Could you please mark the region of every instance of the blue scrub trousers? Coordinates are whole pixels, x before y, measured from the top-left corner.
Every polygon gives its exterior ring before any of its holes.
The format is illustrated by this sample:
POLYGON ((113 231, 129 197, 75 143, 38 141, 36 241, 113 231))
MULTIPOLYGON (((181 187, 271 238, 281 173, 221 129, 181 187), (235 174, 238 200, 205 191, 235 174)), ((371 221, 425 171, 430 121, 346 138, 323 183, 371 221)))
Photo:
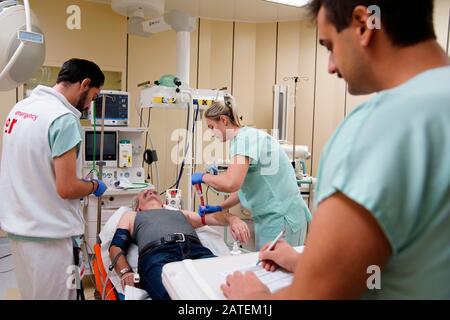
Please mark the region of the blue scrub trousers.
POLYGON ((153 300, 171 300, 162 282, 162 268, 166 263, 181 261, 185 259, 199 259, 215 257, 215 255, 207 248, 197 243, 187 241, 182 243, 171 243, 165 244, 139 257, 138 264, 138 272, 140 276, 141 284, 153 300))

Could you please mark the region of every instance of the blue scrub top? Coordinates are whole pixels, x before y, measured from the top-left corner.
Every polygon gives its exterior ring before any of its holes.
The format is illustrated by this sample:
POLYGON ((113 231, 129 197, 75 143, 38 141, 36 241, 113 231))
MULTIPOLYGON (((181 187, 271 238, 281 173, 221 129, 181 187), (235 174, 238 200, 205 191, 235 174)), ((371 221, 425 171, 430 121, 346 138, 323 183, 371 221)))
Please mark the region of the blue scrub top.
POLYGON ((237 155, 250 157, 250 166, 242 186, 238 193, 241 205, 251 211, 255 226, 257 238, 263 238, 258 243, 263 244, 274 239, 277 234, 287 225, 290 229, 285 231, 294 233, 306 228, 308 222, 311 218, 310 212, 300 194, 294 170, 285 152, 274 138, 263 131, 250 127, 242 127, 231 141, 230 146, 230 154, 231 158, 237 155))
POLYGON ((381 275, 381 290, 366 291, 365 298, 373 299, 450 299, 450 66, 427 71, 396 88, 382 92, 353 111, 340 126, 324 149, 319 169, 316 199, 318 203, 339 192, 366 208, 379 223, 393 250, 393 255, 381 275))

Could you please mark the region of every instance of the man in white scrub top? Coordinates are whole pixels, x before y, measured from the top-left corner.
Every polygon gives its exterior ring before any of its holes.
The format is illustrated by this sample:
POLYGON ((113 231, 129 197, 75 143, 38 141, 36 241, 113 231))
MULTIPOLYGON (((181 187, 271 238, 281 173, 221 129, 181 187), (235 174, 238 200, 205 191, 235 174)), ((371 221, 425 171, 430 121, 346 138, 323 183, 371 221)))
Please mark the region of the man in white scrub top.
POLYGON ((83 110, 89 108, 91 102, 99 93, 104 81, 104 75, 96 64, 87 60, 71 59, 63 64, 54 87, 38 86, 32 93, 30 97, 17 103, 7 117, 3 130, 3 145, 0 178, 0 220, 1 228, 8 233, 11 243, 15 272, 22 299, 74 299, 76 292, 70 285, 74 263, 73 246, 73 238, 84 234, 84 223, 80 209, 79 199, 92 193, 100 197, 106 190, 104 183, 96 180, 85 181, 81 179, 81 162, 79 151, 82 135, 79 119, 83 110))

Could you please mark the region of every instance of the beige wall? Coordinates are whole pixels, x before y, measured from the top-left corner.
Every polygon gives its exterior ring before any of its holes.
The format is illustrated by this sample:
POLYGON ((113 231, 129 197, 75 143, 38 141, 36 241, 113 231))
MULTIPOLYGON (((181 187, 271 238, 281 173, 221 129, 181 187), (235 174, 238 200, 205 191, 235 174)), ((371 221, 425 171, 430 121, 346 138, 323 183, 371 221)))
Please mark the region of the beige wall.
POLYGON ((312 165, 313 175, 316 175, 320 159, 320 154, 324 146, 338 125, 343 120, 345 113, 345 107, 346 85, 344 81, 335 76, 328 75, 328 54, 325 48, 318 46, 317 53, 316 87, 315 94, 314 118, 313 145, 312 165))
MULTIPOLYGON (((286 77, 297 76, 302 77, 297 87, 296 124, 295 144, 300 145, 307 145, 312 151, 313 141, 313 133, 314 103, 315 99, 314 94, 316 73, 316 28, 308 22, 298 22, 287 22, 279 23, 278 30, 277 73, 276 78, 277 84, 289 84, 292 93, 291 102, 292 105, 294 97, 293 95, 295 87, 292 80, 287 82, 283 80, 286 77)), ((288 125, 288 137, 291 143, 293 143, 294 129, 294 110, 291 108, 289 112, 290 121, 288 125)), ((307 162, 309 174, 311 172, 311 160, 307 162)))
MULTIPOLYGON (((69 58, 76 57, 94 60, 103 70, 119 71, 123 73, 123 80, 125 80, 126 70, 126 18, 115 14, 110 7, 100 4, 77 0, 30 0, 30 6, 40 22, 45 38, 46 52, 45 65, 54 66, 59 66, 69 58), (66 20, 68 16, 65 9, 70 5, 79 5, 81 10, 81 30, 67 30, 66 25, 66 20)), ((2 127, 6 116, 16 101, 16 89, 8 92, 0 92, 0 119, 2 127)), ((18 92, 19 100, 23 95, 23 88, 19 87, 18 92)), ((125 89, 125 81, 123 81, 123 89, 125 89)))
POLYGON ((32 9, 38 17, 45 36, 46 46, 46 65, 60 66, 65 61, 70 58, 75 57, 93 60, 106 70, 125 72, 126 62, 126 18, 118 15, 112 11, 111 7, 96 3, 77 0, 32 0, 30 4, 32 9), (69 16, 66 12, 66 8, 71 5, 78 5, 81 10, 81 30, 69 30, 66 26, 66 21, 69 16))
POLYGON ((256 40, 256 24, 248 23, 235 23, 234 50, 233 83, 232 92, 236 99, 239 106, 239 113, 243 118, 242 125, 254 125, 254 114, 256 110, 254 106, 255 96, 255 74, 256 40))
POLYGON ((221 88, 226 87, 231 91, 232 79, 233 27, 233 22, 212 21, 200 18, 199 26, 200 38, 198 76, 198 88, 221 88))
MULTIPOLYGON (((434 20, 435 24, 435 28, 438 41, 442 47, 448 50, 449 46, 449 31, 450 33, 449 27, 450 5, 450 0, 435 0, 434 20)), ((450 52, 446 51, 449 53, 450 55, 450 52)))
POLYGON ((277 34, 277 23, 262 23, 256 25, 255 69, 254 71, 255 83, 254 88, 253 123, 258 128, 269 130, 273 127, 272 119, 273 115, 273 87, 276 75, 277 34))
MULTIPOLYGON (((0 92, 0 127, 3 128, 8 114, 10 109, 16 102, 16 90, 12 90, 10 91, 4 92, 0 92)), ((2 139, 0 139, 0 149, 1 151, 2 143, 2 139)), ((2 137, 4 133, 4 130, 2 130, 0 136, 2 137)))

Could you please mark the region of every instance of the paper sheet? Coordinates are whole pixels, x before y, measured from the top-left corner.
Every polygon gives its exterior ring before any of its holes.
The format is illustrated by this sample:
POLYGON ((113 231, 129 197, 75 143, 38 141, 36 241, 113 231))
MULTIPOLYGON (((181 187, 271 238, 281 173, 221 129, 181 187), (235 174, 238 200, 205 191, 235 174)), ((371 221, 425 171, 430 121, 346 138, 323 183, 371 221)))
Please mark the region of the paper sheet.
POLYGON ((249 271, 254 272, 257 277, 267 286, 272 293, 291 284, 293 280, 293 274, 280 269, 274 272, 269 272, 264 269, 261 265, 256 266, 254 265, 248 265, 243 267, 225 272, 222 273, 222 276, 226 277, 230 274, 234 273, 235 271, 239 271, 243 273, 249 271))
POLYGON ((125 300, 151 300, 148 294, 145 290, 134 287, 133 287, 126 285, 124 290, 125 300))

